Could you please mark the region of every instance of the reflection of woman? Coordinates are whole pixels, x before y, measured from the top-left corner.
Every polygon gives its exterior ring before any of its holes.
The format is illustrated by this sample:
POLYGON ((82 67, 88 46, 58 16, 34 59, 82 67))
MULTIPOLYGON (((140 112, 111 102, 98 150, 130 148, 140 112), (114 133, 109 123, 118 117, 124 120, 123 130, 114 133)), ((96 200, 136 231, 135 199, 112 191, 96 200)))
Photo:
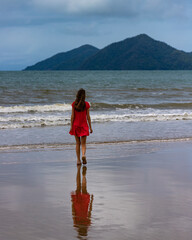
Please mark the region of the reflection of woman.
POLYGON ((86 181, 86 172, 87 168, 84 166, 82 170, 82 185, 81 182, 81 176, 80 172, 81 166, 77 166, 77 170, 76 185, 77 186, 76 191, 71 193, 72 207, 72 211, 74 226, 77 229, 79 236, 87 236, 88 227, 90 226, 91 222, 91 215, 93 199, 93 194, 90 198, 90 194, 87 192, 86 181))

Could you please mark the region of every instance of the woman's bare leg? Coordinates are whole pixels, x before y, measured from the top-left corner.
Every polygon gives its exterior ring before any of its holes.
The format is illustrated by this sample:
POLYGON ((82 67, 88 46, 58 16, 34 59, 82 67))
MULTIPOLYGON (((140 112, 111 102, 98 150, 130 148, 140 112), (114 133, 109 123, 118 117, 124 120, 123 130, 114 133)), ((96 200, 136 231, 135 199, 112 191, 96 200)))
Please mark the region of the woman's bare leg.
POLYGON ((87 136, 83 136, 81 137, 82 151, 82 156, 86 156, 86 140, 87 136))
POLYGON ((76 142, 76 152, 77 160, 77 164, 81 164, 80 155, 80 146, 81 144, 80 137, 75 136, 76 142))

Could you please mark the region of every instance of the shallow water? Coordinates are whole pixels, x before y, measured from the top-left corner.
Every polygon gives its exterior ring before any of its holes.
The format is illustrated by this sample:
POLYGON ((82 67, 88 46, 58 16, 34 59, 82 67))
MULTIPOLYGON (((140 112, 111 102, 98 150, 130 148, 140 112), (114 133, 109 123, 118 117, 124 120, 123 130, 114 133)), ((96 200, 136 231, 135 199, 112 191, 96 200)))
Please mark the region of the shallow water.
MULTIPOLYGON (((100 144, 108 142, 109 143, 119 142, 146 141, 167 141, 175 139, 176 140, 187 140, 192 138, 192 132, 191 128, 192 124, 192 121, 172 121, 168 122, 138 122, 134 123, 120 122, 110 122, 106 124, 92 124, 93 130, 93 134, 90 134, 87 139, 87 143, 91 144, 95 143, 100 144)), ((56 126, 58 127, 36 128, 14 129, 10 129, 2 130, 0 136, 0 153, 5 149, 12 151, 16 148, 19 150, 42 148, 47 147, 54 148, 58 147, 61 148, 66 145, 70 145, 75 143, 74 136, 69 135, 69 126, 56 126)))
MULTIPOLYGON (((80 171, 76 168, 74 151, 67 149, 60 151, 27 152, 19 153, 1 153, 0 184, 0 238, 6 240, 34 240, 45 239, 49 240, 78 239, 118 239, 123 240, 127 239, 138 240, 142 239, 157 240, 167 239, 176 240, 192 240, 192 212, 191 208, 192 202, 191 190, 192 186, 192 160, 191 142, 186 143, 166 143, 110 145, 92 146, 88 151, 88 166, 82 177, 82 167, 80 171), (78 215, 78 211, 74 211, 72 195, 81 192, 88 194, 88 204, 82 208, 85 212, 78 215)), ((76 205, 81 205, 82 201, 78 201, 76 205)))

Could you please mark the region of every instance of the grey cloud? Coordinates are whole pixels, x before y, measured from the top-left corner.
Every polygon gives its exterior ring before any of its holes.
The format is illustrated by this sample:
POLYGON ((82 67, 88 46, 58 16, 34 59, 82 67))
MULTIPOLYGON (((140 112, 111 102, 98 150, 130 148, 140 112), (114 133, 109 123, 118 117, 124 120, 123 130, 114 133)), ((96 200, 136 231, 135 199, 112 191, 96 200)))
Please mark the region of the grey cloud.
POLYGON ((190 4, 189 0, 185 0, 181 1, 177 0, 110 0, 33 0, 29 1, 23 0, 1 0, 0 17, 0 26, 16 26, 39 25, 53 23, 76 21, 77 22, 83 18, 89 18, 90 20, 97 21, 99 17, 101 19, 111 18, 126 18, 131 19, 138 18, 138 20, 149 19, 160 21, 158 20, 190 16, 190 4))
POLYGON ((78 15, 85 14, 89 15, 90 14, 104 16, 111 16, 116 17, 122 16, 127 17, 142 16, 146 17, 148 15, 155 18, 158 17, 172 17, 179 16, 186 13, 185 12, 188 8, 189 2, 186 0, 181 1, 177 0, 117 0, 73 0, 40 0, 42 1, 37 0, 33 0, 34 6, 40 7, 45 10, 50 10, 65 14, 71 14, 78 15))

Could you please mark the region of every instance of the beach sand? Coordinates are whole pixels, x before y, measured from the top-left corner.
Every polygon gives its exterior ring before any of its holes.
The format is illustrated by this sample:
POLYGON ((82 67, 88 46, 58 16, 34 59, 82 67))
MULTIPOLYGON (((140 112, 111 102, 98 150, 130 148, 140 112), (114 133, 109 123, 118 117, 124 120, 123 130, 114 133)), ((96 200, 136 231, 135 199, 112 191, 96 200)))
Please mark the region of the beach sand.
POLYGON ((0 240, 45 240, 92 239, 146 240, 192 240, 192 142, 148 142, 140 143, 102 144, 89 144, 87 152, 88 163, 86 167, 77 168, 75 154, 74 145, 53 148, 4 151, 0 153, 0 240))

